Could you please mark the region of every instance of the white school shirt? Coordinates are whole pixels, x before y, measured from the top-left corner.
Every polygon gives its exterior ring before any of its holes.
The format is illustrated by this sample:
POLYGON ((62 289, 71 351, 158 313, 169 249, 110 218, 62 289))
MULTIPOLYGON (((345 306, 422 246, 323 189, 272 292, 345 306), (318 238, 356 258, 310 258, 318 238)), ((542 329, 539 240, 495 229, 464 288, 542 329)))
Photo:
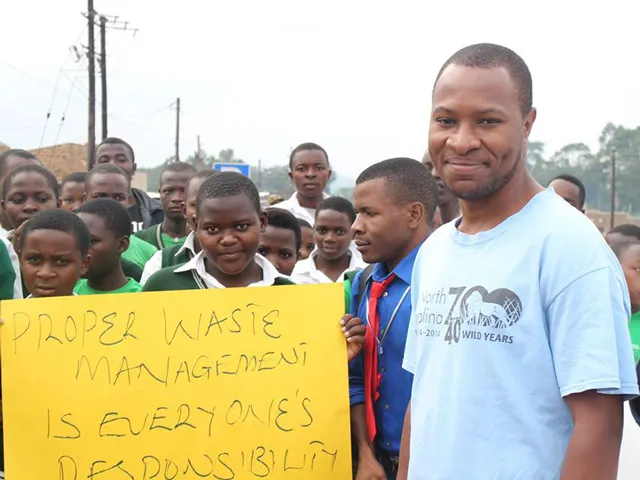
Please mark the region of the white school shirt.
MULTIPOLYGON (((5 238, 4 236, 0 236, 0 240, 2 241, 6 248, 13 268, 15 272, 14 290, 13 299, 22 299, 23 297, 20 265, 18 257, 10 241, 5 238)), ((8 232, 4 231, 5 235, 8 232)))
MULTIPOLYGON (((203 282, 207 288, 227 288, 206 271, 203 253, 201 250, 196 256, 179 268, 175 269, 175 273, 186 272, 193 269, 203 282)), ((255 254, 255 261, 262 270, 263 274, 263 278, 259 282, 251 283, 248 287, 272 286, 277 277, 284 277, 267 259, 259 254, 255 254)))
MULTIPOLYGON (((316 248, 309 258, 298 262, 295 267, 291 276, 292 281, 296 284, 312 284, 333 283, 331 279, 318 269, 314 259, 318 256, 318 251, 316 248)), ((346 270, 339 277, 338 282, 342 282, 346 273, 354 270, 363 269, 368 265, 363 261, 361 256, 352 243, 349 248, 350 263, 346 270)))
MULTIPOLYGON (((290 212, 297 218, 302 219, 306 221, 312 226, 314 226, 315 220, 315 210, 306 208, 300 205, 297 196, 297 192, 293 192, 295 193, 288 199, 274 205, 270 208, 280 208, 286 210, 290 212)), ((325 199, 331 196, 323 192, 323 198, 325 199)))
POLYGON ((454 221, 437 229, 421 247, 413 268, 411 297, 412 311, 403 367, 414 375, 411 408, 409 479, 415 480, 558 480, 575 423, 563 397, 588 390, 630 398, 639 392, 629 332, 630 298, 620 263, 590 220, 548 189, 538 194, 521 210, 492 229, 471 235, 460 232, 454 221))
MULTIPOLYGON (((146 282, 153 274, 162 269, 162 250, 158 250, 146 263, 141 277, 140 284, 144 285, 146 282)), ((192 232, 190 232, 181 248, 176 252, 175 256, 182 254, 185 250, 189 250, 194 258, 196 254, 194 240, 196 235, 192 232)))

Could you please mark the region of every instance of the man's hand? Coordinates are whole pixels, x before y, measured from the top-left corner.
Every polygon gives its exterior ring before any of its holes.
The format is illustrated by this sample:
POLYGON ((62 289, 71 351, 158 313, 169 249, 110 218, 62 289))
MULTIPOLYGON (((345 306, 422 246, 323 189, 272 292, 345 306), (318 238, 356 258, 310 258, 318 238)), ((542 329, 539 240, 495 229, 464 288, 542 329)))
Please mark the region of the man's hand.
POLYGON ((366 329, 361 319, 347 313, 341 320, 340 324, 347 341, 348 361, 350 361, 358 355, 364 345, 366 329))
POLYGON ((361 448, 358 461, 358 468, 356 480, 387 480, 387 477, 383 467, 376 459, 371 450, 362 450, 361 448))

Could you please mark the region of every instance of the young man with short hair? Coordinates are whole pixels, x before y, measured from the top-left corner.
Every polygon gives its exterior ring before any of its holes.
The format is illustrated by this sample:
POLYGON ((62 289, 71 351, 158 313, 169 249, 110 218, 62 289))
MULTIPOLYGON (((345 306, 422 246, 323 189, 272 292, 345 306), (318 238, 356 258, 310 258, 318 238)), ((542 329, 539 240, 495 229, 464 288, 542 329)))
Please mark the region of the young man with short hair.
POLYGON ((324 192, 332 174, 327 153, 321 146, 310 142, 299 145, 291 152, 289 162, 289 176, 296 188, 296 192, 288 199, 272 206, 287 210, 298 218, 303 219, 313 226, 315 219, 315 210, 323 199, 329 196, 324 192))
POLYGON ((187 162, 172 162, 165 167, 160 176, 160 198, 164 214, 164 219, 162 223, 150 227, 136 232, 135 236, 142 239, 161 250, 172 245, 183 245, 187 235, 187 222, 183 214, 183 205, 185 201, 186 189, 189 179, 197 170, 187 162))
MULTIPOLYGON (((109 164, 102 164, 95 166, 92 170, 88 172, 86 179, 86 197, 87 201, 99 198, 109 198, 118 202, 127 209, 129 205, 128 197, 130 190, 129 178, 123 170, 116 166, 109 164)), ((135 263, 142 268, 157 251, 154 246, 132 235, 130 238, 129 248, 122 254, 122 258, 135 263)))
POLYGON ((528 66, 516 53, 500 45, 480 44, 463 48, 446 61, 438 74, 432 93, 429 145, 432 161, 448 188, 461 200, 461 218, 436 230, 418 252, 412 278, 412 314, 403 367, 415 375, 402 438, 399 479, 424 479, 615 479, 623 427, 623 401, 639 393, 627 323, 630 315, 629 295, 620 265, 591 221, 555 194, 539 185, 527 170, 526 151, 528 138, 537 115, 532 103, 532 82, 528 66))
POLYGON ((438 189, 438 206, 434 218, 434 230, 447 223, 448 223, 456 218, 460 215, 460 206, 459 201, 446 186, 441 178, 435 170, 428 151, 427 149, 423 157, 422 162, 432 174, 436 182, 438 189))
POLYGON ((571 205, 582 213, 584 213, 584 208, 586 197, 586 189, 583 182, 572 174, 560 174, 555 177, 548 183, 547 187, 553 188, 554 192, 561 197, 571 205))
MULTIPOLYGON (((96 149, 96 159, 97 165, 106 164, 111 164, 120 168, 126 173, 130 185, 137 168, 134 151, 130 144, 120 138, 112 137, 108 137, 99 144, 96 149)), ((157 199, 152 199, 143 191, 139 189, 130 187, 127 197, 129 204, 129 212, 132 219, 133 233, 157 224, 162 223, 164 215, 161 204, 157 199)))
POLYGON ((356 247, 370 267, 359 272, 351 281, 350 316, 361 318, 368 326, 364 350, 350 365, 350 391, 352 431, 358 463, 358 479, 395 479, 397 468, 404 415, 411 395, 412 375, 402 369, 402 361, 411 311, 411 276, 417 252, 432 230, 433 217, 437 202, 437 187, 431 174, 420 162, 406 158, 395 158, 375 164, 363 171, 355 182, 354 201, 357 216, 352 226, 356 247))
MULTIPOLYGON (((1 190, 5 179, 12 171, 21 166, 26 165, 42 165, 41 161, 34 155, 30 152, 20 149, 11 149, 4 152, 0 153, 0 189, 1 190)), ((6 216, 4 210, 0 210, 0 235, 6 234, 7 231, 12 229, 6 216)), ((0 191, 0 197, 3 193, 0 191)))

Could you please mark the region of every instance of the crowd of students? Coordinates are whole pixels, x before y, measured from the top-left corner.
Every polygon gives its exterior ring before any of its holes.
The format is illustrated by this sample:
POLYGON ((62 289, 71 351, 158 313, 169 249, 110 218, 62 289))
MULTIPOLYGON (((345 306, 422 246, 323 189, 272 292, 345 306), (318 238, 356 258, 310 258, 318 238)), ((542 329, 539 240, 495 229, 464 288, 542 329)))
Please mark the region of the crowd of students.
POLYGON ((303 143, 292 151, 288 167, 296 192, 263 211, 257 189, 250 179, 234 172, 196 171, 189 163, 169 163, 161 174, 159 202, 130 186, 136 167, 134 149, 120 138, 107 138, 96 149, 97 164, 89 173, 72 173, 60 183, 31 153, 12 149, 0 155, 1 212, 0 291, 1 299, 136 292, 344 282, 346 315, 339 321, 348 343, 354 478, 359 480, 402 479, 615 479, 621 434, 621 402, 639 393, 634 367, 640 357, 640 227, 619 226, 603 238, 584 214, 586 192, 580 180, 568 174, 557 177, 545 189, 536 183, 525 168, 526 141, 535 120, 529 69, 519 56, 504 47, 484 43, 460 50, 444 64, 434 85, 429 147, 422 161, 399 157, 373 164, 359 174, 354 191, 354 202, 325 193, 331 170, 328 153, 316 143, 303 143))

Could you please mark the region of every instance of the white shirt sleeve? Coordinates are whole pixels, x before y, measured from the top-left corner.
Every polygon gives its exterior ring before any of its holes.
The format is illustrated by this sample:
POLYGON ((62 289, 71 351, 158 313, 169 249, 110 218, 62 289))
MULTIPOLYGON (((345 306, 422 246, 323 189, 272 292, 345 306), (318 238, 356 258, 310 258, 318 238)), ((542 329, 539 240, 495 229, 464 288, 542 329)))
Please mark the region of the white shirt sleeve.
POLYGON ((141 279, 140 284, 144 285, 146 282, 153 274, 162 269, 162 250, 158 250, 160 251, 155 252, 151 258, 146 262, 141 279))
POLYGON ((23 297, 22 285, 21 274, 20 266, 18 257, 11 243, 6 238, 0 237, 6 248, 7 249, 12 266, 15 272, 14 293, 14 299, 22 299, 23 297))

